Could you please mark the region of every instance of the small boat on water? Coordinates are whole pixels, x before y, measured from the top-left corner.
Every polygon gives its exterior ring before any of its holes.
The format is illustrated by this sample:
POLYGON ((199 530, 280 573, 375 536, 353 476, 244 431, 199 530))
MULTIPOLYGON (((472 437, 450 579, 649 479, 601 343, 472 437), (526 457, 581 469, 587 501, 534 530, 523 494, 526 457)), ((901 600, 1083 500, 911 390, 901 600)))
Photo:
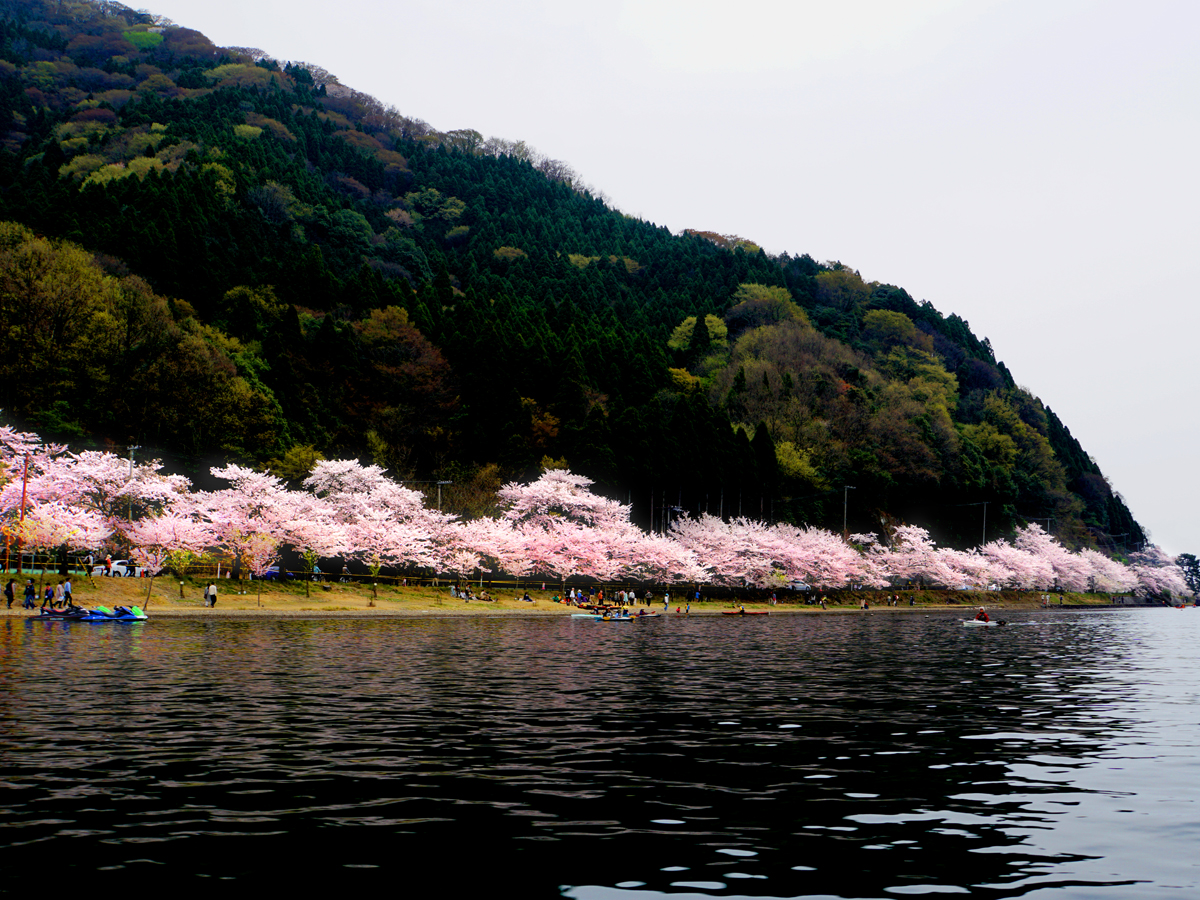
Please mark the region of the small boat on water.
POLYGON ((572 618, 589 619, 595 621, 633 621, 637 616, 611 614, 589 613, 578 613, 572 614, 572 618))
POLYGON ((769 611, 762 610, 756 611, 742 609, 735 610, 723 610, 722 615, 739 616, 762 615, 770 615, 769 611))
POLYGON ((996 627, 1006 625, 1008 621, 1002 620, 994 620, 986 621, 975 619, 971 620, 962 620, 963 626, 988 627, 996 627))

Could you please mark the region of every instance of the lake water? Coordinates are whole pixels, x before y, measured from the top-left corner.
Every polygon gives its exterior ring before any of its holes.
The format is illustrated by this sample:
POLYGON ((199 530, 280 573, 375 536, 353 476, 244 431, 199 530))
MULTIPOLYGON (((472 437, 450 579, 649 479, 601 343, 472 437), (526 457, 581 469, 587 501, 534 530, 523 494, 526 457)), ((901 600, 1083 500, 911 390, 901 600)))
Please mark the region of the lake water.
POLYGON ((122 888, 197 884, 224 891, 336 883, 340 891, 423 888, 422 896, 567 897, 594 900, 725 896, 874 898, 953 893, 982 897, 1159 898, 1200 897, 1200 708, 1193 669, 1200 644, 1200 609, 1015 613, 1005 628, 967 628, 953 614, 888 614, 674 618, 620 624, 558 619, 212 621, 154 621, 129 625, 0 620, 0 890, 48 883, 122 888))

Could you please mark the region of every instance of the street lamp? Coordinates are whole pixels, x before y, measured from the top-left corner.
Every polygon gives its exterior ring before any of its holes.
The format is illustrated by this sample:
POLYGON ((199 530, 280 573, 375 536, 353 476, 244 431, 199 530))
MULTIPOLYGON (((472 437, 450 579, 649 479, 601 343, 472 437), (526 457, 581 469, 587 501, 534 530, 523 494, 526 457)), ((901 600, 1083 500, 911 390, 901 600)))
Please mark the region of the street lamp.
POLYGON ((845 485, 844 488, 843 524, 843 536, 848 533, 847 525, 848 517, 848 491, 857 488, 854 486, 845 485))

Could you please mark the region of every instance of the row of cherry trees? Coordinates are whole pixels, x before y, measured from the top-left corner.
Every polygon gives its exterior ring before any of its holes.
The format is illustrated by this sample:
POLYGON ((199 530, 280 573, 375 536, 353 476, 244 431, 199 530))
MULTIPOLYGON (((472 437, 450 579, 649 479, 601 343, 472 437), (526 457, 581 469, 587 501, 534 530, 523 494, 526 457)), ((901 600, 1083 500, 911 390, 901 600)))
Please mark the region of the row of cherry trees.
POLYGON ((630 523, 630 507, 592 493, 589 479, 563 471, 549 471, 531 484, 508 483, 499 493, 507 511, 502 517, 463 521, 426 507, 422 495, 388 479, 381 468, 349 460, 318 461, 301 489, 292 489, 275 476, 233 464, 210 471, 228 486, 214 491, 195 490, 186 477, 162 474, 159 462, 134 463, 107 452, 69 450, 40 440, 37 435, 0 426, 0 459, 4 466, 0 503, 6 541, 27 550, 125 548, 153 573, 202 553, 221 552, 261 578, 287 548, 295 550, 310 568, 321 559, 355 559, 376 575, 384 567, 416 568, 461 577, 484 571, 562 580, 574 575, 592 579, 766 587, 802 582, 816 588, 875 587, 912 583, 949 587, 1090 590, 1184 597, 1190 594, 1181 570, 1157 547, 1133 555, 1126 565, 1089 549, 1070 553, 1036 524, 1021 528, 1012 542, 994 541, 968 552, 936 547, 926 531, 913 525, 895 528, 885 546, 873 535, 841 536, 821 529, 708 516, 677 520, 668 536, 647 533, 630 523))

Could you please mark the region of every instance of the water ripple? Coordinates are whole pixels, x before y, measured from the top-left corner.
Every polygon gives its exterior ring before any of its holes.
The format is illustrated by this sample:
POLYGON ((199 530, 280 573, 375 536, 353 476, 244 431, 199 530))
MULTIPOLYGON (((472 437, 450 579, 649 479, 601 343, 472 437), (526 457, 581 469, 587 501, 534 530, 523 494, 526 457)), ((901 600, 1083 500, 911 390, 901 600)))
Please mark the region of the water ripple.
POLYGON ((751 632, 715 619, 659 620, 617 630, 576 622, 529 620, 147 622, 123 629, 58 627, 12 619, 0 623, 0 858, 7 886, 43 876, 17 862, 47 851, 66 861, 56 877, 88 884, 133 885, 151 863, 179 879, 210 877, 272 887, 336 876, 345 888, 429 884, 447 896, 492 896, 508 886, 524 897, 643 898, 663 896, 872 897, 966 893, 979 896, 1177 897, 1198 887, 1191 849, 1200 833, 1200 731, 1190 679, 1200 617, 1141 610, 1012 615, 1024 628, 962 629, 956 616, 893 615, 773 617, 751 632))

